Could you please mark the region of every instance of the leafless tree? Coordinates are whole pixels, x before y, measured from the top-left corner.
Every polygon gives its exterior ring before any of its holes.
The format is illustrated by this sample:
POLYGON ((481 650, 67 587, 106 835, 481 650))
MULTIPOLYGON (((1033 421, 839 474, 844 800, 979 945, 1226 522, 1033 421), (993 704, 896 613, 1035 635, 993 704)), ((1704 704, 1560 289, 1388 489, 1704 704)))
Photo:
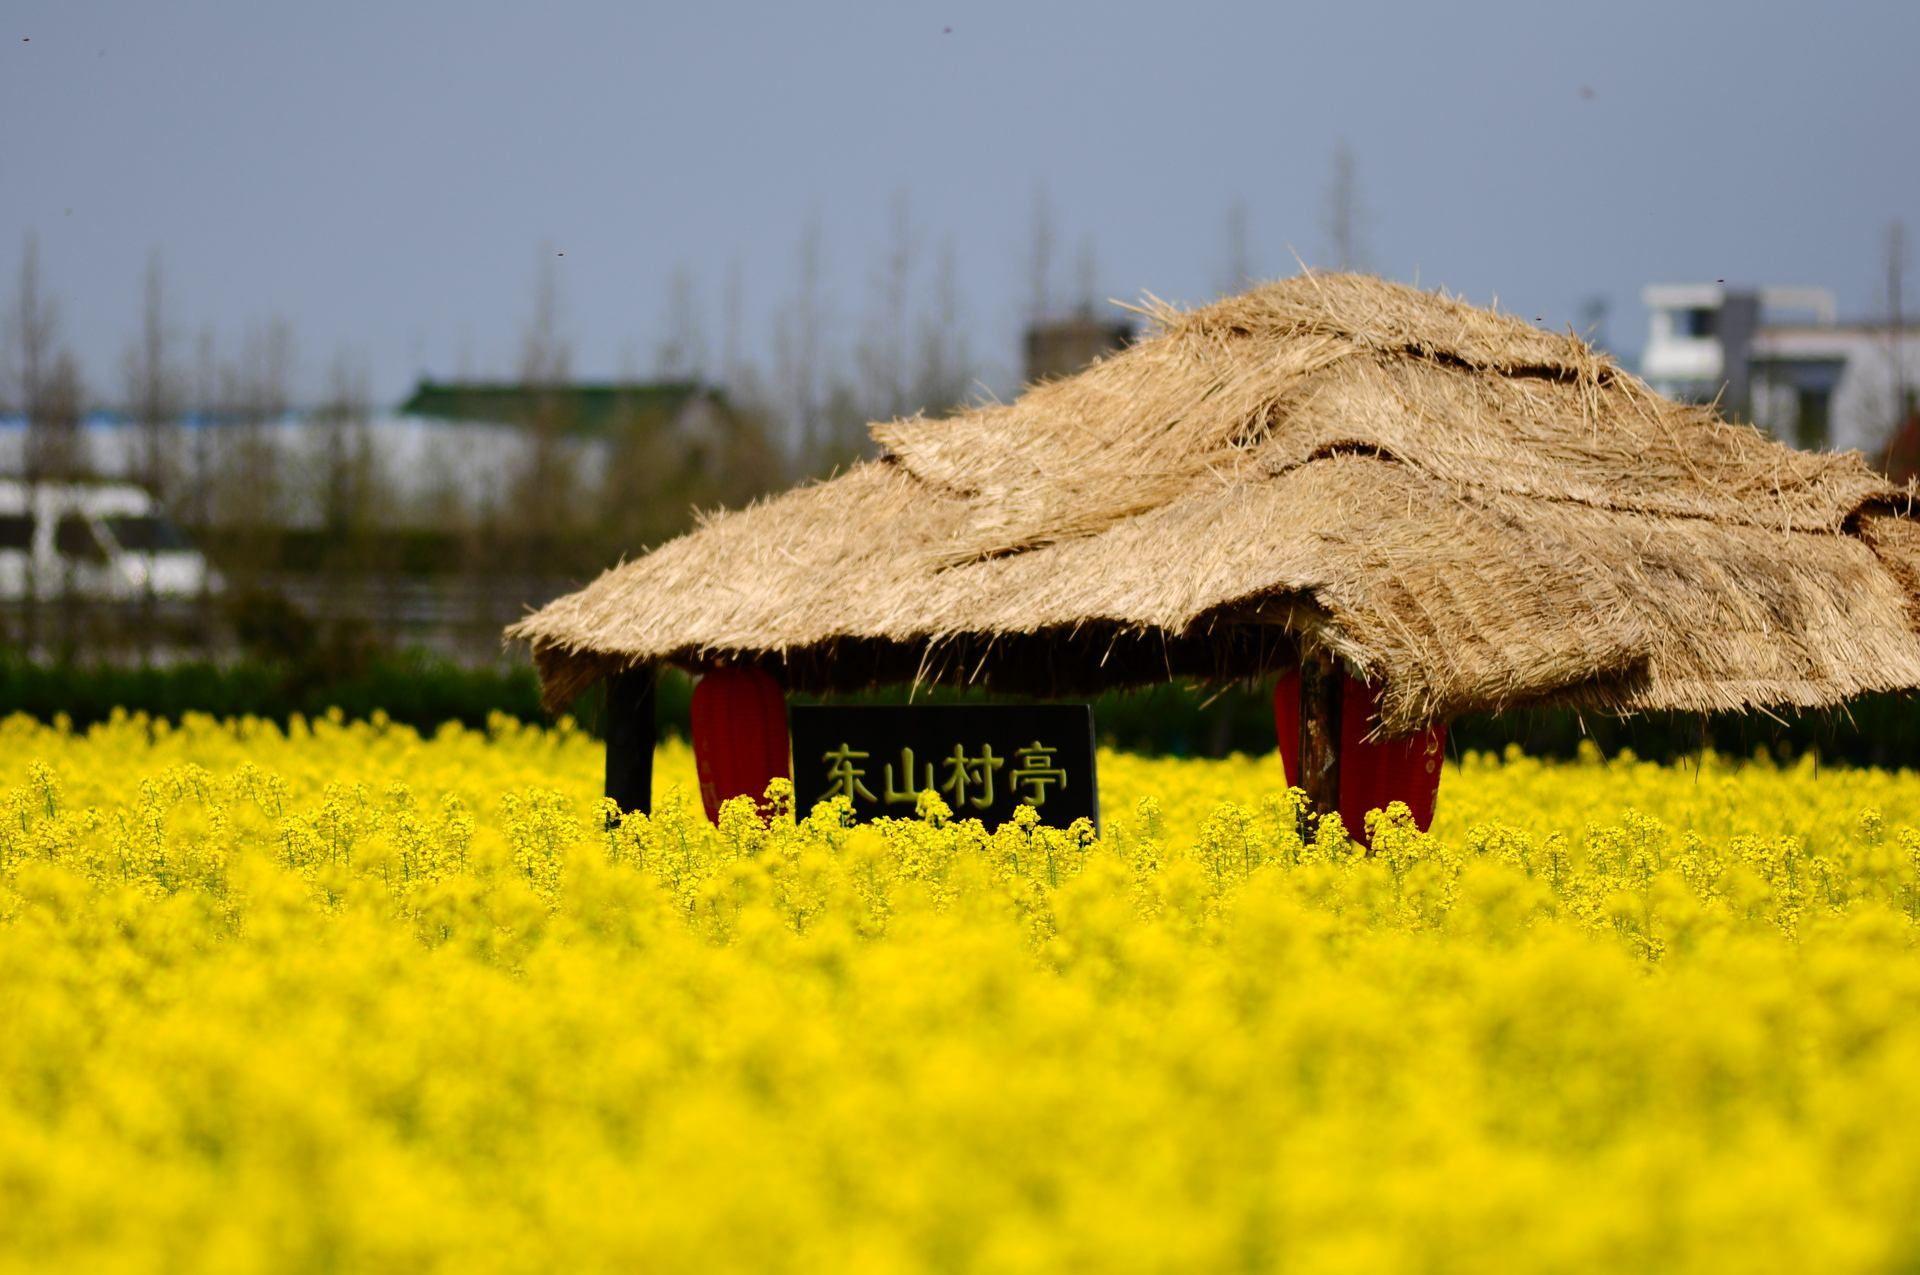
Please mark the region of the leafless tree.
POLYGON ((1027 319, 1039 322, 1048 317, 1053 306, 1052 287, 1053 260, 1056 242, 1056 234, 1051 199, 1043 181, 1035 186, 1026 265, 1027 281, 1030 291, 1027 319))
MULTIPOLYGON (((36 395, 36 416, 29 419, 30 447, 37 434, 39 458, 33 464, 35 472, 46 481, 69 484, 83 477, 85 468, 80 442, 85 394, 77 363, 69 351, 62 349, 55 354, 36 395)), ((80 572, 97 569, 103 559, 90 527, 72 514, 63 514, 55 524, 56 548, 60 564, 58 587, 59 617, 57 656, 62 663, 72 662, 81 647, 87 597, 79 578, 80 572)))
POLYGON ((1333 267, 1340 270, 1366 269, 1368 255, 1365 244, 1367 216, 1360 190, 1355 155, 1350 145, 1343 139, 1336 144, 1326 196, 1325 217, 1328 250, 1333 267))
POLYGON ((729 263, 726 275, 722 303, 722 327, 719 376, 727 388, 736 388, 746 367, 746 355, 744 347, 744 285, 740 260, 736 256, 729 263))
POLYGON ((463 382, 473 379, 475 372, 474 339, 470 324, 463 323, 460 328, 459 336, 456 348, 455 373, 456 379, 463 382))
MULTIPOLYGON (((174 335, 167 311, 164 271, 158 250, 151 253, 143 281, 139 331, 123 358, 126 402, 137 434, 132 474, 164 512, 174 495, 174 481, 179 465, 175 447, 182 402, 181 380, 174 350, 174 335)), ((143 663, 151 662, 159 632, 154 574, 150 570, 143 578, 135 643, 143 663)))
POLYGON ((25 469, 30 482, 71 483, 87 477, 91 469, 83 428, 84 392, 78 364, 70 349, 58 349, 37 386, 27 424, 25 469))
MULTIPOLYGON (((216 427, 225 410, 222 400, 223 381, 213 329, 204 325, 197 336, 188 410, 182 423, 184 462, 181 485, 176 502, 177 513, 201 541, 203 549, 210 549, 219 476, 216 427)), ((196 605, 195 638, 203 653, 210 653, 215 646, 217 624, 214 572, 203 571, 196 605)))
POLYGON ((932 305, 920 323, 919 352, 911 397, 917 408, 934 414, 948 411, 964 402, 975 374, 962 319, 956 253, 950 237, 942 243, 936 263, 932 305))
POLYGON ((1605 294, 1595 293, 1586 297, 1580 304, 1578 326, 1581 337, 1596 348, 1606 349, 1608 341, 1607 325, 1610 313, 1610 301, 1605 294))
POLYGON ((1075 308, 1081 315, 1090 317, 1096 309, 1099 299, 1098 276, 1099 272, 1096 241, 1091 231, 1081 234, 1076 262, 1075 295, 1075 308))
POLYGON ((823 427, 822 354, 826 347, 827 312, 823 293, 824 241, 818 215, 809 217, 797 245, 795 290, 775 319, 776 417, 783 422, 795 454, 796 465, 803 471, 813 464, 823 427))
POLYGON ((708 358, 705 335, 692 270, 682 263, 671 272, 667 289, 663 328, 666 334, 657 351, 656 372, 663 380, 703 380, 706 374, 708 358))
POLYGON ((1230 295, 1240 292, 1252 282, 1254 272, 1250 242, 1248 206, 1243 199, 1235 199, 1228 207, 1224 218, 1222 271, 1217 290, 1220 295, 1230 295))
POLYGON ((220 408, 208 430, 216 473, 212 515, 215 530, 210 539, 227 584, 227 599, 243 631, 278 621, 286 612, 284 596, 271 574, 281 565, 289 513, 289 474, 282 463, 280 432, 291 405, 295 357, 291 327, 277 316, 255 324, 243 336, 239 357, 220 371, 220 408))
POLYGON ((1908 379, 1906 329, 1904 309, 1904 278, 1907 252, 1905 223, 1897 219, 1888 224, 1885 240, 1885 300, 1887 315, 1892 408, 1891 427, 1897 433, 1915 411, 1908 379))
MULTIPOLYGON (((60 348, 58 309, 42 287, 38 237, 31 232, 25 237, 14 299, 8 310, 5 331, 9 353, 4 381, 26 422, 21 474, 28 485, 30 503, 41 484, 71 480, 78 467, 78 371, 70 355, 60 348)), ((23 646, 30 652, 42 641, 41 598, 43 582, 32 567, 26 575, 21 614, 23 646)))
POLYGON ((30 231, 25 237, 14 299, 8 311, 6 330, 10 355, 4 388, 29 422, 33 419, 36 402, 45 385, 57 338, 58 316, 52 300, 42 294, 37 234, 30 231))
MULTIPOLYGON (((532 307, 523 335, 519 374, 528 408, 521 462, 512 478, 507 528, 520 575, 519 597, 505 600, 515 607, 545 601, 546 581, 567 570, 575 547, 570 534, 578 523, 580 491, 569 444, 577 426, 567 391, 572 352, 563 328, 561 288, 553 250, 543 249, 536 274, 532 307)), ((475 578, 484 580, 495 563, 475 561, 475 578)))
POLYGON ((556 255, 550 247, 543 247, 536 268, 531 312, 523 329, 519 371, 523 381, 530 385, 546 386, 563 384, 570 372, 571 348, 563 332, 561 287, 555 263, 556 255))
MULTIPOLYGON (((908 360, 910 295, 917 245, 907 191, 896 190, 891 203, 888 232, 871 277, 872 301, 865 332, 855 353, 863 404, 869 417, 891 419, 909 412, 908 360)), ((833 443, 840 449, 857 440, 836 439, 833 443)))
POLYGON ((855 460, 866 448, 866 430, 870 417, 859 389, 853 378, 843 374, 834 374, 828 379, 819 413, 818 442, 812 467, 818 472, 836 471, 855 460))
POLYGON ((1867 427, 1884 436, 1880 443, 1883 467, 1898 477, 1912 472, 1919 460, 1905 426, 1920 412, 1913 390, 1904 293, 1907 249, 1905 223, 1895 220, 1888 223, 1882 241, 1880 302, 1884 318, 1877 328, 1879 334, 1873 368, 1856 368, 1857 399, 1852 410, 1867 427))
POLYGON ((60 345, 58 307, 43 288, 37 237, 30 232, 25 241, 14 304, 9 309, 10 342, 14 353, 11 383, 27 427, 23 472, 29 484, 70 481, 85 469, 77 409, 58 398, 78 386, 78 370, 70 353, 60 345))
MULTIPOLYGON (((316 487, 313 504, 322 541, 319 562, 322 595, 332 615, 358 621, 369 619, 373 592, 385 565, 375 558, 381 543, 378 533, 384 494, 371 432, 371 396, 365 364, 342 351, 336 356, 328 374, 327 391, 315 413, 309 473, 316 487)), ((380 592, 390 598, 390 588, 380 592)))

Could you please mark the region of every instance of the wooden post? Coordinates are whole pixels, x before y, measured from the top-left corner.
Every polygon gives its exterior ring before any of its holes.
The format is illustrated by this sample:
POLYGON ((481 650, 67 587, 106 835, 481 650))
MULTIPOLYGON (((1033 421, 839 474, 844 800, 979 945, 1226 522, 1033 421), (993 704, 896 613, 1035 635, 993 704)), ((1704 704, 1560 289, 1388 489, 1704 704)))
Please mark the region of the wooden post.
POLYGON ((613 674, 606 681, 605 720, 605 795, 613 800, 622 812, 651 813, 651 792, 655 735, 655 672, 650 665, 613 674))
POLYGON ((1300 786, 1306 793, 1313 816, 1322 816, 1339 810, 1342 677, 1337 661, 1322 651, 1302 655, 1300 678, 1300 786))

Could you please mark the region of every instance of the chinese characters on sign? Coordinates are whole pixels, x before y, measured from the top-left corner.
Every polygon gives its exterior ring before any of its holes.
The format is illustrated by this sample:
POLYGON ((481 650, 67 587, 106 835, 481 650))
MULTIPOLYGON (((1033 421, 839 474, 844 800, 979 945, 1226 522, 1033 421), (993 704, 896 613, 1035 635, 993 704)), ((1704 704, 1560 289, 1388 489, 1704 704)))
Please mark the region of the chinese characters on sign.
POLYGON ((794 707, 791 724, 796 795, 802 810, 837 796, 849 800, 857 818, 912 817, 922 792, 936 792, 957 818, 977 818, 991 828, 1009 818, 1020 805, 1031 805, 1043 823, 1064 827, 1081 817, 1098 822, 1091 708, 1085 705, 794 707))

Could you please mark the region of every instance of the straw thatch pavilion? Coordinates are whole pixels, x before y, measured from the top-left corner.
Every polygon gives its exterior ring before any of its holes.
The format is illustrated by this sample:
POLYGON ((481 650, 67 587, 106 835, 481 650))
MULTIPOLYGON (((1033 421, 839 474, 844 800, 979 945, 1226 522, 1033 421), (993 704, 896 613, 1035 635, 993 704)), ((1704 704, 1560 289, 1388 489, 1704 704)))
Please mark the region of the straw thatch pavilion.
POLYGON ((881 457, 742 511, 726 514, 516 623, 508 635, 531 643, 549 705, 559 707, 600 679, 615 678, 615 715, 641 703, 634 679, 656 665, 760 667, 794 690, 823 691, 914 681, 1053 695, 1177 678, 1238 679, 1303 666, 1305 785, 1316 799, 1340 739, 1322 712, 1332 669, 1365 681, 1377 695, 1376 736, 1405 735, 1463 713, 1554 702, 1613 712, 1833 706, 1862 693, 1920 687, 1920 532, 1909 495, 1869 470, 1857 454, 1799 453, 1707 408, 1668 401, 1579 340, 1440 295, 1353 275, 1307 274, 1188 312, 1153 304, 1154 334, 1078 374, 948 419, 907 419, 873 426, 881 457))

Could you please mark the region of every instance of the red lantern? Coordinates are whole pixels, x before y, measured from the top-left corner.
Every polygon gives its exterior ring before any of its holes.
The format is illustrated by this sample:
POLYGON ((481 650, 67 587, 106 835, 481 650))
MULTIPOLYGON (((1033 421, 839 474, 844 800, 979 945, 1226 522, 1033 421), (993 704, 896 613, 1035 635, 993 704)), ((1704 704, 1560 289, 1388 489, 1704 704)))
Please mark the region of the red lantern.
MULTIPOLYGON (((1446 735, 1444 722, 1405 737, 1365 740, 1378 710, 1377 691, 1360 680, 1342 675, 1339 814, 1353 838, 1364 841, 1366 813, 1399 800, 1405 803, 1419 829, 1429 829, 1434 814, 1446 735)), ((1300 679, 1297 669, 1282 676, 1275 686, 1274 709, 1276 729, 1287 782, 1295 783, 1300 773, 1300 679)))
POLYGON ((745 795, 760 800, 773 778, 790 778, 789 741, 784 693, 777 679, 762 669, 749 666, 727 666, 701 676, 694 689, 691 706, 692 743, 703 804, 708 818, 717 821, 721 805, 729 798, 745 795))

